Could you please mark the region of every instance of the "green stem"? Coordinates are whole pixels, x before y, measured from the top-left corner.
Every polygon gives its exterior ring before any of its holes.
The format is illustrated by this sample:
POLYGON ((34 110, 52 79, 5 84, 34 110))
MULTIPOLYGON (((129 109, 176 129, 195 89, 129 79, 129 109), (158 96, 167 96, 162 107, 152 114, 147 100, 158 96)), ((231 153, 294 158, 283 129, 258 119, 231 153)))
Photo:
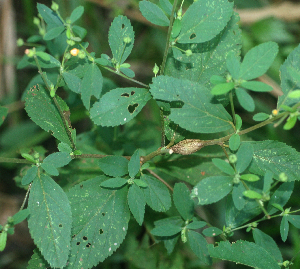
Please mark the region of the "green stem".
POLYGON ((164 110, 160 109, 160 113, 161 127, 161 147, 164 147, 165 145, 165 133, 164 122, 164 118, 163 111, 164 110))
POLYGON ((29 194, 32 184, 31 182, 28 187, 27 191, 22 204, 20 210, 20 211, 23 210, 24 207, 29 194))
POLYGON ((230 91, 229 96, 230 103, 231 109, 233 120, 234 126, 236 126, 236 117, 233 100, 233 96, 232 91, 230 91))
POLYGON ((160 74, 164 74, 165 67, 168 53, 170 46, 170 39, 174 17, 175 10, 177 6, 178 2, 178 0, 174 0, 174 2, 170 18, 170 22, 168 30, 166 44, 164 53, 163 60, 161 68, 160 74))
POLYGON ((12 158, 0 157, 0 163, 4 162, 15 163, 30 164, 32 165, 34 163, 30 161, 25 159, 12 158))

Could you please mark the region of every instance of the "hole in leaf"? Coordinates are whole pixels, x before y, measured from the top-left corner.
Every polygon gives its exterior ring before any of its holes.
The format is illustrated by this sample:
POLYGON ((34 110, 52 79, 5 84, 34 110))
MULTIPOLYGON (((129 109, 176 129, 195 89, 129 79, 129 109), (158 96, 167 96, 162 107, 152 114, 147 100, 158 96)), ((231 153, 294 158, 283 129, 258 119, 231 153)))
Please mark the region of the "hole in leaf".
POLYGON ((80 242, 77 242, 76 245, 80 245, 80 242))
POLYGON ((59 224, 60 229, 63 225, 61 224, 59 224))
POLYGON ((189 39, 194 39, 196 36, 196 34, 194 33, 192 34, 191 34, 189 39))
POLYGON ((86 246, 88 249, 91 245, 91 243, 88 243, 86 246))
POLYGON ((80 185, 81 190, 83 187, 83 185, 80 185))
POLYGON ((129 113, 133 114, 132 113, 136 110, 136 108, 140 105, 136 103, 133 105, 129 105, 128 108, 129 113))
POLYGON ((129 97, 129 94, 128 93, 124 93, 120 96, 125 97, 129 97))
POLYGON ((135 91, 131 91, 131 95, 134 95, 135 93, 135 91))
POLYGON ((99 232, 101 234, 103 234, 104 230, 103 232, 103 229, 100 229, 99 232))
POLYGON ((83 240, 86 241, 88 238, 85 236, 83 236, 83 240))
POLYGON ((121 27, 123 30, 125 28, 125 24, 122 24, 121 27))
POLYGON ((73 235, 72 238, 75 238, 76 236, 77 235, 73 235))
POLYGON ((101 216, 105 216, 105 212, 100 213, 103 215, 101 216))

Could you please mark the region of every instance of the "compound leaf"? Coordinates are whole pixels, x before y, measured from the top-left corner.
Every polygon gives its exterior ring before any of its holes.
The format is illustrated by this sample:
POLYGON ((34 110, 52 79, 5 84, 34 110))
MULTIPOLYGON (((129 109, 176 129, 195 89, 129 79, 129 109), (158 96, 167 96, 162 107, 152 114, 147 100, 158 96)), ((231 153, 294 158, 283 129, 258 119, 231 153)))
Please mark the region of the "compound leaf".
POLYGON ((48 263, 53 267, 63 267, 66 265, 70 249, 71 231, 72 220, 71 213, 71 208, 67 196, 58 184, 51 178, 47 175, 41 173, 41 176, 36 177, 32 184, 28 205, 30 211, 30 215, 28 220, 28 224, 31 235, 35 243, 48 263))
POLYGON ((267 268, 274 269, 281 269, 274 257, 271 256, 269 252, 260 246, 254 243, 241 240, 239 240, 236 242, 231 244, 227 241, 225 242, 220 242, 215 248, 212 243, 208 245, 208 251, 211 256, 219 259, 231 261, 242 264, 259 269, 263 269, 267 268))
POLYGON ((72 209, 73 221, 71 249, 68 266, 65 268, 80 269, 86 269, 91 268, 101 262, 113 253, 120 245, 124 239, 127 232, 128 224, 130 217, 130 213, 127 204, 127 189, 123 188, 116 190, 103 189, 99 185, 107 178, 104 176, 100 176, 81 183, 75 186, 69 191, 68 195, 72 209))
POLYGON ((215 1, 198 1, 193 3, 188 9, 184 15, 182 19, 182 28, 181 32, 178 37, 178 43, 198 43, 205 42, 210 40, 222 31, 228 22, 233 13, 233 3, 231 3, 226 0, 219 0, 215 1))
POLYGON ((223 106, 213 99, 213 98, 206 88, 199 84, 185 79, 181 79, 165 76, 159 76, 154 78, 150 90, 155 99, 161 99, 167 101, 180 101, 184 103, 182 108, 171 108, 171 114, 169 118, 181 127, 189 131, 201 133, 214 133, 224 131, 233 127, 230 116, 223 106))
POLYGON ((142 14, 147 20, 156 25, 163 26, 169 26, 169 20, 167 16, 165 14, 162 9, 155 4, 145 0, 139 2, 139 8, 142 14))
POLYGON ((38 87, 34 86, 27 93, 25 100, 25 109, 30 118, 38 125, 43 129, 48 132, 48 131, 52 131, 53 136, 59 140, 71 146, 71 143, 68 136, 64 126, 63 122, 57 109, 49 95, 46 91, 43 86, 39 85, 38 87))
POLYGON ((118 62, 116 63, 122 64, 127 58, 131 52, 132 48, 133 48, 134 38, 134 32, 129 19, 124 16, 120 15, 114 19, 110 27, 108 39, 109 39, 109 45, 111 49, 113 56, 113 58, 118 62), (124 38, 130 39, 130 40, 129 44, 124 42, 124 38))
POLYGON ((275 141, 265 140, 267 141, 248 142, 246 143, 252 144, 254 151, 253 159, 250 165, 249 170, 250 172, 264 176, 265 172, 269 170, 273 173, 275 178, 278 179, 278 175, 281 173, 285 173, 289 181, 300 180, 299 173, 300 175, 300 165, 299 161, 300 157, 300 153, 293 148, 281 142, 275 141))
POLYGON ((121 156, 106 156, 108 157, 101 158, 98 163, 99 166, 105 174, 111 176, 115 177, 119 177, 123 176, 128 173, 128 165, 129 161, 125 158, 121 156))
POLYGON ((112 90, 104 95, 99 102, 96 102, 90 111, 90 116, 94 123, 98 125, 107 126, 111 126, 122 125, 129 121, 137 115, 145 105, 147 101, 151 99, 151 95, 149 93, 146 89, 138 88, 118 88, 112 90))
POLYGON ((184 220, 188 220, 193 218, 194 213, 194 203, 190 196, 190 192, 186 185, 183 183, 176 183, 174 187, 173 196, 173 200, 176 208, 184 220))
POLYGON ((135 218, 139 224, 140 225, 142 225, 144 219, 146 200, 145 202, 144 194, 142 190, 138 185, 134 184, 132 184, 129 189, 128 194, 128 203, 130 210, 135 218))

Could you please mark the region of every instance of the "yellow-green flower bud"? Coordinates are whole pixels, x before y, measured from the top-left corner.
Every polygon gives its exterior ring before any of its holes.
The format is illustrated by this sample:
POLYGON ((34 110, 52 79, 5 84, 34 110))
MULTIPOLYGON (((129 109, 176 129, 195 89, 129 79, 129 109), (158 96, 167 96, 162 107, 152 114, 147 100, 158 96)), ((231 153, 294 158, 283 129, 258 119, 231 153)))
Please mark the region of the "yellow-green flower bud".
POLYGON ((36 25, 40 25, 40 19, 36 17, 33 18, 33 23, 36 25))
POLYGON ((20 37, 17 41, 17 46, 19 46, 19 47, 24 45, 24 40, 21 38, 20 37))
POLYGON ((127 44, 131 43, 132 39, 131 38, 127 36, 128 37, 124 37, 123 42, 127 44))
POLYGON ((153 69, 153 72, 156 78, 157 73, 158 75, 159 69, 159 68, 155 62, 155 65, 153 69))
POLYGON ((51 9, 54 11, 57 11, 59 8, 59 6, 56 2, 52 1, 51 9))
POLYGON ((191 56, 192 55, 192 51, 189 49, 185 51, 185 53, 187 56, 191 56))

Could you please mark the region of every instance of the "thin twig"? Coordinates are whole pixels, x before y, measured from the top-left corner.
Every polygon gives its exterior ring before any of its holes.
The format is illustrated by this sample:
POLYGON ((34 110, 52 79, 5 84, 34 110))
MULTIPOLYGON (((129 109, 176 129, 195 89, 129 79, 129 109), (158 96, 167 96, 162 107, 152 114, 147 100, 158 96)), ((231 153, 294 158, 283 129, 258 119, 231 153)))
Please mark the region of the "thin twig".
POLYGON ((151 170, 149 169, 145 169, 156 178, 159 180, 171 190, 171 192, 173 192, 173 188, 164 180, 154 172, 151 170))

